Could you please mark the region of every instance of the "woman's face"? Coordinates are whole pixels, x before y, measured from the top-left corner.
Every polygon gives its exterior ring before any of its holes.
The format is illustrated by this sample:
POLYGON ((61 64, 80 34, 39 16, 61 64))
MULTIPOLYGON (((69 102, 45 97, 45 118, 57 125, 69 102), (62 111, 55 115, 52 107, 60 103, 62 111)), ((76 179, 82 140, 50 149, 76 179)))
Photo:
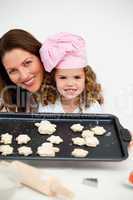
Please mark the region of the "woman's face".
POLYGON ((21 87, 33 93, 38 91, 40 87, 43 80, 44 74, 44 69, 38 57, 34 55, 29 52, 22 49, 16 48, 7 52, 6 52, 2 60, 4 66, 12 82, 21 87))

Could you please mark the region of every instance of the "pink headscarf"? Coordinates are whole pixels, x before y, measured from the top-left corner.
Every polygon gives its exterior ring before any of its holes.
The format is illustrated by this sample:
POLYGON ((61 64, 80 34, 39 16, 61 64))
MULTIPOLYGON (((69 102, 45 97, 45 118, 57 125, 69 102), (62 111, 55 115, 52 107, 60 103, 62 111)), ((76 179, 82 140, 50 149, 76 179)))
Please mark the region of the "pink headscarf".
POLYGON ((44 67, 47 72, 51 72, 53 68, 69 69, 72 68, 82 68, 86 66, 87 64, 87 62, 85 50, 85 42, 83 38, 79 36, 69 33, 59 33, 55 35, 51 37, 50 37, 46 40, 45 41, 40 49, 40 54, 41 60, 44 66, 44 67))

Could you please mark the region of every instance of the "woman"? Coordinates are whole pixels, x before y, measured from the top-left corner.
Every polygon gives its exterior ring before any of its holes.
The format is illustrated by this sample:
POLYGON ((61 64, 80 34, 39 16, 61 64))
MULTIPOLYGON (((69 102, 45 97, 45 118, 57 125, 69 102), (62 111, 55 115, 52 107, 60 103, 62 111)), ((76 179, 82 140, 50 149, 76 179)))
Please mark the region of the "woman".
POLYGON ((0 111, 12 111, 16 112, 20 111, 27 112, 33 112, 37 111, 38 107, 38 101, 46 105, 48 101, 52 103, 51 97, 47 95, 48 89, 50 92, 49 85, 49 78, 48 73, 46 73, 40 59, 39 50, 42 44, 38 40, 29 33, 23 30, 19 29, 14 29, 9 31, 2 36, 0 40, 0 86, 1 102, 0 111))

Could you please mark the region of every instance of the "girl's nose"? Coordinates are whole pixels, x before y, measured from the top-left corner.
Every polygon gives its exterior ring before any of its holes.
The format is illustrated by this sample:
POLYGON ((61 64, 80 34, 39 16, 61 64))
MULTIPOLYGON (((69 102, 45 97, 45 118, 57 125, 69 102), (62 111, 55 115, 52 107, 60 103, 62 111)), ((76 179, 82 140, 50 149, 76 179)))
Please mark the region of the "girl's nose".
POLYGON ((68 84, 70 86, 71 86, 76 82, 72 79, 68 79, 67 85, 68 84))

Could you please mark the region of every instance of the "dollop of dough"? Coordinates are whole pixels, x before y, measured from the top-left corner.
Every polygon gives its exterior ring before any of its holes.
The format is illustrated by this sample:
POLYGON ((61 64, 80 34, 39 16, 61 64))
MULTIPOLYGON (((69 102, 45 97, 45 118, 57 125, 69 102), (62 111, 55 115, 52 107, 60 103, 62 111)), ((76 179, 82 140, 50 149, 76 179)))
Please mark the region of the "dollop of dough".
POLYGON ((55 136, 53 135, 49 137, 48 136, 47 141, 48 141, 54 144, 59 144, 63 142, 63 139, 59 136, 55 136))
POLYGON ((72 151, 72 155, 75 157, 86 157, 88 155, 88 151, 78 148, 76 148, 72 151))
POLYGON ((27 144, 31 139, 28 135, 24 134, 22 134, 17 137, 16 138, 17 143, 20 144, 27 144))
POLYGON ((90 137, 94 135, 94 132, 89 130, 84 130, 82 133, 82 137, 85 138, 86 137, 90 137))
POLYGON ((85 127, 80 124, 74 124, 70 127, 72 131, 73 130, 75 132, 79 132, 83 130, 83 128, 85 127))
POLYGON ((103 127, 99 126, 94 126, 96 127, 90 129, 94 132, 95 135, 103 135, 106 131, 103 127))
POLYGON ((59 148, 53 146, 53 144, 51 143, 45 142, 47 143, 44 143, 40 146, 37 148, 37 152, 40 156, 49 157, 55 157, 55 153, 58 152, 59 152, 59 148))
POLYGON ((99 144, 99 140, 94 136, 90 137, 86 137, 85 139, 86 145, 91 147, 95 147, 99 144))
POLYGON ((85 138, 77 137, 76 138, 72 138, 73 144, 75 144, 81 146, 86 144, 85 140, 83 139, 85 138))
POLYGON ((32 154, 32 150, 31 147, 23 146, 18 148, 18 153, 21 155, 27 156, 32 154))
POLYGON ((9 145, 1 145, 0 147, 0 151, 2 155, 7 156, 5 155, 9 155, 13 153, 13 147, 12 147, 9 145))
POLYGON ((12 140, 13 136, 11 134, 7 133, 3 134, 1 136, 1 143, 6 144, 11 144, 12 142, 12 140))
POLYGON ((35 123, 35 126, 39 127, 38 128, 38 132, 41 134, 49 134, 47 135, 53 134, 56 130, 56 125, 51 123, 51 122, 47 120, 43 120, 45 121, 41 121, 40 123, 35 123))

